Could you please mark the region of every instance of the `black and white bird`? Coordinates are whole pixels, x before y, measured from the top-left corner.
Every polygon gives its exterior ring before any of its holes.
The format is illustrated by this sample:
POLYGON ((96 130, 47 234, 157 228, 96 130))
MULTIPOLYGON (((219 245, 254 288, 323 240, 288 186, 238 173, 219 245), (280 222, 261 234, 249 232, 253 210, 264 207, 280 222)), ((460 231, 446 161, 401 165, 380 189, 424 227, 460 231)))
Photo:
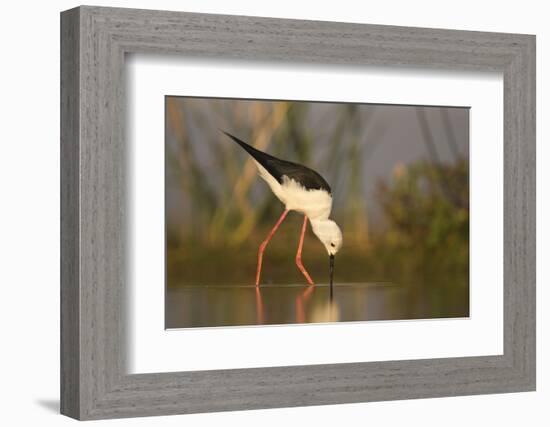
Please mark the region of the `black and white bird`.
POLYGON ((312 230, 327 250, 329 257, 329 266, 330 284, 332 288, 334 265, 334 258, 342 245, 342 233, 337 224, 329 218, 332 206, 332 196, 330 186, 320 174, 306 166, 274 157, 255 148, 227 132, 222 132, 229 137, 244 149, 253 159, 258 169, 260 176, 265 180, 276 197, 285 205, 285 209, 277 222, 266 238, 259 247, 256 280, 256 287, 260 284, 263 254, 264 250, 290 210, 302 213, 304 217, 298 248, 295 260, 297 266, 305 277, 309 285, 315 285, 303 264, 301 258, 304 238, 308 220, 311 222, 312 230))

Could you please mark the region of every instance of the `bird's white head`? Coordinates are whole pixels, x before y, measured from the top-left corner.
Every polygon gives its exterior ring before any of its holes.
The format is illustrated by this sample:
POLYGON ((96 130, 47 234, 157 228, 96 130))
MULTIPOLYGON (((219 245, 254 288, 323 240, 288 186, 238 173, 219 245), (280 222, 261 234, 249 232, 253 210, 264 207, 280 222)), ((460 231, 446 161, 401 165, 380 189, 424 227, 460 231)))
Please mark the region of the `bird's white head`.
POLYGON ((329 256, 333 256, 339 251, 341 247, 343 242, 342 233, 340 229, 337 224, 333 221, 329 219, 322 220, 311 220, 312 228, 314 233, 324 245, 329 255, 329 256))

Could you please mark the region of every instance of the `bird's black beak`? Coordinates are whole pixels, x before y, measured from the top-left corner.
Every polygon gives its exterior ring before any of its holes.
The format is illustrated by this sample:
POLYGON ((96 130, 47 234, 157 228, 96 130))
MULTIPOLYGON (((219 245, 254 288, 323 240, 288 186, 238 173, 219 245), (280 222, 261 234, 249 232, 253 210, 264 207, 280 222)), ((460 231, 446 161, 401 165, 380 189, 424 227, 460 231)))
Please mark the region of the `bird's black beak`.
POLYGON ((332 289, 333 283, 334 265, 334 261, 335 257, 334 254, 331 254, 330 257, 329 268, 330 282, 330 286, 332 289))

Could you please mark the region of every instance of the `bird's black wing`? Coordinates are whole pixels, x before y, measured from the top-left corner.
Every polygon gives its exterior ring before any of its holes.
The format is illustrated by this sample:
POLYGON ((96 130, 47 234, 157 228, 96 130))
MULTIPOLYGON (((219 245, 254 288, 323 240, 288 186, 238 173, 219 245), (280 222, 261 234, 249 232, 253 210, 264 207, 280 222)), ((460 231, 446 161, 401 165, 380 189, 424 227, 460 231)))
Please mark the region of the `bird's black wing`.
POLYGON ((294 180, 308 190, 321 189, 327 191, 330 195, 331 191, 331 188, 324 178, 317 172, 305 166, 295 163, 278 159, 273 160, 268 160, 268 163, 274 162, 271 169, 276 171, 276 175, 270 172, 280 183, 283 183, 283 177, 287 177, 294 180))
POLYGON ((331 193, 331 188, 324 178, 317 172, 305 166, 295 163, 277 158, 261 151, 260 151, 234 136, 224 131, 225 134, 238 144, 246 151, 272 175, 282 185, 284 176, 294 180, 305 188, 310 190, 317 189, 321 189, 331 193))

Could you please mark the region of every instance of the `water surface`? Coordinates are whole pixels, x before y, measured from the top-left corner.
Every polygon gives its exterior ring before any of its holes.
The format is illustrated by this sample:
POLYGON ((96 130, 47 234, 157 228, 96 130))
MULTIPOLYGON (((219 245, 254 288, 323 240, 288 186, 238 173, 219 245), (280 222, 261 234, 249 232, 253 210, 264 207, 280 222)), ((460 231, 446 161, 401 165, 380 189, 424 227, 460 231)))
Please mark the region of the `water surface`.
POLYGON ((331 292, 329 285, 306 286, 302 285, 264 285, 258 288, 248 285, 209 285, 183 286, 167 289, 166 300, 166 328, 179 328, 258 325, 280 325, 285 324, 407 319, 434 318, 432 310, 421 290, 415 290, 390 283, 349 283, 334 285, 331 292))

